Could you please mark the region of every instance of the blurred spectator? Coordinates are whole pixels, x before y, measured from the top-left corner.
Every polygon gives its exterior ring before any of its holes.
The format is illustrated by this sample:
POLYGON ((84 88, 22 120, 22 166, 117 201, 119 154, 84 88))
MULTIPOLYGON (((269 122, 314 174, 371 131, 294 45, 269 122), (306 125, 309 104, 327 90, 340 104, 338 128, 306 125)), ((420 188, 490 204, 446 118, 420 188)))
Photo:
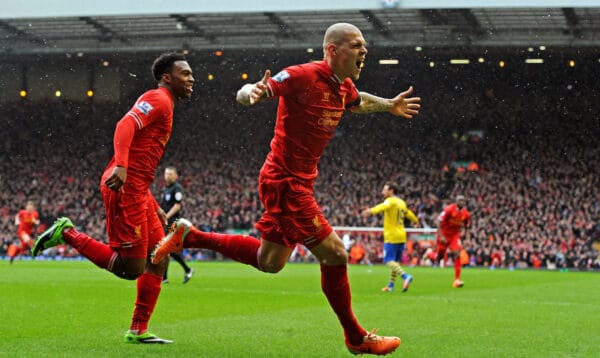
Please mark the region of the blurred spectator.
MULTIPOLYGON (((600 99, 595 87, 596 69, 579 76, 559 71, 521 72, 489 70, 491 74, 483 75, 477 70, 451 68, 416 73, 413 78, 373 70, 375 76, 358 82, 361 89, 385 93, 385 83, 414 83, 416 93, 424 99, 420 117, 411 122, 390 117, 375 121, 349 114, 341 123, 321 162, 320 175, 315 184, 318 202, 332 225, 382 227, 381 218, 363 219, 359 210, 379 200, 378 187, 388 180, 398 183, 399 193, 424 227, 435 227, 437 217, 449 198, 463 192, 468 199, 467 206, 472 215, 470 239, 463 243, 472 265, 504 267, 600 268, 598 249, 600 242, 600 99), (567 90, 561 83, 577 83, 576 87, 567 90)), ((0 134, 0 256, 17 237, 13 218, 26 200, 33 200, 39 212, 42 225, 52 223, 57 216, 69 216, 93 237, 105 239, 104 212, 98 188, 98 179, 113 150, 103 139, 112 135, 117 119, 113 113, 127 111, 128 98, 119 103, 69 102, 58 100, 32 103, 27 100, 1 105, 0 120, 4 129, 0 134)), ((171 141, 167 147, 163 163, 173 164, 187 174, 182 184, 187 194, 185 201, 191 221, 206 231, 251 230, 263 211, 256 190, 256 177, 269 147, 276 103, 265 103, 260 110, 238 106, 228 88, 207 87, 201 97, 178 108, 171 141), (198 140, 197 133, 206 133, 205 140, 198 140)), ((372 262, 382 262, 381 235, 350 233, 355 241, 359 236, 365 249, 365 258, 372 262)), ((415 245, 411 257, 423 265, 427 245, 415 245)), ((215 255, 190 252, 189 258, 212 259, 215 255)), ((161 182, 157 179, 153 192, 159 192, 161 182)))

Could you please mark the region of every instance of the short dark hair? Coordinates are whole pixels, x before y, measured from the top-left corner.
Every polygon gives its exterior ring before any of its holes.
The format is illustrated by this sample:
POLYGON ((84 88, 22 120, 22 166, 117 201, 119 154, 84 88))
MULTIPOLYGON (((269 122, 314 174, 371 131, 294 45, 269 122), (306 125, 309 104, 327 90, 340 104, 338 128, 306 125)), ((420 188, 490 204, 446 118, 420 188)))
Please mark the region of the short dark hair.
POLYGON ((162 75, 171 71, 173 64, 177 61, 188 61, 182 53, 172 52, 164 53, 155 59, 152 65, 152 72, 153 76, 157 82, 160 82, 162 75))
POLYGON ((168 166, 164 169, 166 170, 170 170, 174 172, 178 175, 178 171, 176 167, 174 166, 168 166))
POLYGON ((389 189, 393 190, 394 194, 398 194, 398 186, 394 183, 390 181, 386 182, 385 185, 387 185, 389 189))

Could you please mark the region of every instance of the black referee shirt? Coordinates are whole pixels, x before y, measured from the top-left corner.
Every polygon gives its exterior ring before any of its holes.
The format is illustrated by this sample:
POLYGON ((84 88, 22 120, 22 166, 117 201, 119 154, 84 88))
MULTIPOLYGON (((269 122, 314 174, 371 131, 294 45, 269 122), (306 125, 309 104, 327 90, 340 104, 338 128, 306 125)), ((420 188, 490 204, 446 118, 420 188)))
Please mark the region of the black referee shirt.
MULTIPOLYGON (((177 203, 182 205, 183 195, 183 189, 179 182, 175 181, 173 184, 166 186, 163 192, 160 205, 161 209, 166 213, 177 203)), ((183 208, 181 208, 175 215, 169 218, 168 223, 169 225, 179 218, 182 212, 183 208)))

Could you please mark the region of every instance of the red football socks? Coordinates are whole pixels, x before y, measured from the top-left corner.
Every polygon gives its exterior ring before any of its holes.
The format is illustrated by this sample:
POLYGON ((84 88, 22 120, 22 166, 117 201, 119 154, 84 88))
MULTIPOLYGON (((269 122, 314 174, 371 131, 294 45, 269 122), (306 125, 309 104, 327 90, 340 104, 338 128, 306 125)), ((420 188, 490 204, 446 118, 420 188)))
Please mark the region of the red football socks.
POLYGON ((253 266, 258 268, 258 252, 260 248, 260 240, 250 236, 245 235, 233 234, 207 233, 192 227, 185 238, 184 243, 184 248, 202 248, 216 251, 236 261, 253 266))
POLYGON ((347 265, 331 266, 321 264, 321 282, 322 290, 327 298, 333 310, 336 314, 344 330, 344 334, 352 344, 357 345, 363 343, 363 337, 368 333, 365 329, 361 327, 354 315, 351 305, 351 296, 350 287, 347 274, 347 265))
POLYGON ((455 276, 455 280, 459 280, 460 278, 462 266, 460 259, 460 257, 456 257, 455 259, 454 257, 454 264, 455 276))
POLYGON ((161 290, 161 286, 162 276, 153 274, 145 271, 137 280, 137 295, 130 330, 139 332, 136 334, 144 334, 148 329, 148 323, 155 307, 161 290))
POLYGON ((63 240, 74 248, 82 255, 101 268, 108 269, 110 263, 114 255, 119 255, 115 251, 111 249, 109 245, 100 242, 83 233, 81 233, 71 227, 67 229, 63 230, 63 240))

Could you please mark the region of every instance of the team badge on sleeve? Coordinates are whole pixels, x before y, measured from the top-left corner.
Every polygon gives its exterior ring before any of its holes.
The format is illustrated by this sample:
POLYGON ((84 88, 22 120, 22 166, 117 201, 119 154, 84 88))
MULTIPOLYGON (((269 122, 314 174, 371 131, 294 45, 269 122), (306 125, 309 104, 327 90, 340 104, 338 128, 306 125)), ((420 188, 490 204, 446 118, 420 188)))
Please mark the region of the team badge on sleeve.
POLYGON ((273 80, 280 83, 290 77, 290 74, 285 70, 284 70, 280 72, 273 77, 273 80))
POLYGON ((153 110, 153 106, 147 102, 143 101, 136 103, 137 110, 138 109, 143 113, 146 115, 147 115, 153 110))
POLYGON ((175 194, 175 198, 177 201, 181 201, 183 197, 183 194, 180 192, 176 192, 175 194))

